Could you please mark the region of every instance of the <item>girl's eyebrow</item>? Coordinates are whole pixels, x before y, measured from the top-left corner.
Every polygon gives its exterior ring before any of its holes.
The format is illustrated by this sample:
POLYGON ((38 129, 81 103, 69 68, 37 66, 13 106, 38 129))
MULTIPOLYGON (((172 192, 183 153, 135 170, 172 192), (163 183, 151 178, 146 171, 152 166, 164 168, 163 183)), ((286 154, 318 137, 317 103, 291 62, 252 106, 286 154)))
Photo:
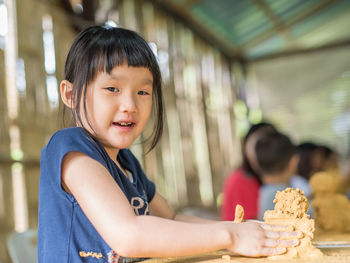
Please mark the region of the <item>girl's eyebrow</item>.
POLYGON ((147 85, 151 85, 152 86, 153 85, 153 81, 151 79, 147 78, 146 77, 143 81, 142 80, 143 84, 147 85))
MULTIPOLYGON (((114 79, 112 80, 122 81, 122 80, 126 79, 126 77, 114 74, 107 74, 106 79, 109 78, 114 79)), ((145 85, 151 85, 152 87, 153 83, 153 80, 147 77, 145 78, 140 82, 145 85)))

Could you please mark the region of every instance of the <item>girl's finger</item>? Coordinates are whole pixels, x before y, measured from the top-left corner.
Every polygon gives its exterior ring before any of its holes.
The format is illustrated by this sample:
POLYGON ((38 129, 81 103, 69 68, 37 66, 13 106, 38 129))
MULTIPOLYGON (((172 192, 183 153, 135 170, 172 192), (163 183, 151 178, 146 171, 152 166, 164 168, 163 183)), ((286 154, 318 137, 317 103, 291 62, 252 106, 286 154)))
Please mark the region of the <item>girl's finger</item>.
POLYGON ((290 247, 298 245, 301 242, 298 239, 294 240, 290 240, 272 239, 266 239, 264 245, 266 247, 278 247, 276 246, 285 247, 290 247))
POLYGON ((280 237, 283 238, 301 238, 303 237, 303 233, 299 231, 295 231, 291 232, 280 232, 280 237))
POLYGON ((270 238, 266 239, 264 243, 264 247, 278 247, 276 246, 280 245, 281 241, 280 239, 273 239, 270 238))
POLYGON ((265 236, 268 238, 274 239, 287 238, 290 240, 293 239, 298 239, 302 237, 302 233, 297 231, 289 232, 280 231, 276 231, 266 230, 265 232, 265 236))
POLYGON ((283 225, 275 225, 263 223, 260 225, 266 230, 282 231, 286 231, 287 230, 289 226, 283 225))
POLYGON ((280 239, 281 235, 281 233, 284 233, 282 232, 276 231, 266 230, 265 232, 265 236, 270 239, 280 239))
POLYGON ((300 244, 300 240, 298 239, 294 239, 296 240, 279 240, 280 245, 284 247, 291 247, 296 246, 300 244))
POLYGON ((253 219, 247 219, 246 222, 252 222, 257 223, 264 224, 264 221, 257 220, 253 219))

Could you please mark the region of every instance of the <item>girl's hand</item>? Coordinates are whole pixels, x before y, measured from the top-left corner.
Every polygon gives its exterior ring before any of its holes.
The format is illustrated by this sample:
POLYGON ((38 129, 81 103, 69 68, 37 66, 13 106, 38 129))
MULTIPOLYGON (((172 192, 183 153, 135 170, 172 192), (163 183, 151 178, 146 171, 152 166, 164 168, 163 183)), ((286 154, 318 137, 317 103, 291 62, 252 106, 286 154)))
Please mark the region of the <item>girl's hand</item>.
POLYGON ((299 244, 299 238, 301 238, 301 233, 295 232, 284 232, 285 226, 280 226, 283 231, 269 230, 273 228, 269 225, 254 221, 256 222, 248 222, 233 224, 228 225, 228 226, 233 238, 233 245, 227 249, 233 252, 241 255, 253 257, 268 256, 276 255, 285 253, 287 251, 286 247, 290 247, 299 244), (281 240, 282 237, 296 237, 292 240, 281 240))

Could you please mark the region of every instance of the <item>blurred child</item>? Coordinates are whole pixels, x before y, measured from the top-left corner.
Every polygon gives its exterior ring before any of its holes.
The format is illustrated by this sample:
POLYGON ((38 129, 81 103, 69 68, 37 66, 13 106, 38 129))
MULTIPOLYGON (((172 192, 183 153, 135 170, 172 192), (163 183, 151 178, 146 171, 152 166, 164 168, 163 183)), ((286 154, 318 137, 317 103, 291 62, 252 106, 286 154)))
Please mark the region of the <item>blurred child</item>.
POLYGON ((323 155, 323 151, 321 151, 319 147, 314 143, 310 141, 301 143, 297 147, 297 153, 299 157, 299 160, 296 172, 293 176, 290 181, 290 186, 294 188, 298 188, 303 191, 305 196, 310 199, 312 193, 311 188, 309 184, 309 180, 312 174, 320 170, 322 166, 323 155))
POLYGON ((221 211, 222 220, 234 220, 236 204, 239 204, 244 207, 244 219, 257 219, 258 207, 258 195, 261 184, 261 180, 256 167, 256 160, 254 150, 254 146, 256 142, 256 138, 261 134, 265 132, 276 131, 272 124, 266 122, 262 122, 258 124, 252 125, 242 142, 242 155, 243 161, 241 166, 236 169, 226 178, 223 189, 223 201, 221 211))
POLYGON ((272 133, 266 133, 260 136, 257 141, 255 147, 256 157, 263 183, 262 187, 260 189, 259 195, 258 218, 263 221, 264 212, 267 210, 274 210, 274 205, 273 201, 277 192, 283 190, 287 187, 289 187, 290 180, 294 173, 295 173, 298 162, 298 158, 295 147, 291 141, 286 135, 276 132, 272 133))
POLYGON ((348 192, 349 186, 348 180, 346 177, 346 172, 341 170, 340 167, 338 157, 339 159, 337 152, 331 148, 325 145, 321 145, 317 148, 322 152, 323 156, 321 171, 313 174, 312 177, 317 174, 322 173, 326 173, 331 176, 337 178, 335 179, 340 181, 339 182, 337 191, 340 193, 344 193, 348 192))
POLYGON ((339 159, 337 152, 328 146, 324 145, 320 145, 319 147, 323 153, 323 160, 321 168, 322 171, 329 171, 340 172, 339 162, 338 157, 339 159))
POLYGON ((322 149, 315 143, 308 141, 307 142, 303 142, 298 145, 297 147, 297 151, 299 158, 299 163, 297 169, 297 174, 298 174, 308 180, 309 180, 313 173, 323 170, 322 169, 324 158, 324 153, 322 149))

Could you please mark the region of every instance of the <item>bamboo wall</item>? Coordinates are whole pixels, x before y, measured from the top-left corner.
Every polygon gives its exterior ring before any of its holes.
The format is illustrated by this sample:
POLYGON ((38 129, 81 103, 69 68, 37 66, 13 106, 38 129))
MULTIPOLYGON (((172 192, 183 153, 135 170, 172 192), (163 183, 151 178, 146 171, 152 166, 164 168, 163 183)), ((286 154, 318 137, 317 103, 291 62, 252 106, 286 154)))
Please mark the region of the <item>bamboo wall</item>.
MULTIPOLYGON (((236 98, 235 88, 241 80, 234 78, 231 62, 221 55, 219 51, 205 43, 185 26, 161 11, 157 10, 151 2, 138 0, 118 1, 116 12, 119 18, 118 25, 138 31, 148 41, 156 44, 159 62, 163 73, 165 110, 166 114, 164 134, 156 149, 146 155, 147 149, 137 142, 132 149, 139 158, 147 174, 156 184, 160 193, 164 195, 175 208, 180 209, 189 206, 217 210, 216 200, 221 191, 223 180, 228 173, 240 160, 239 140, 236 136, 233 112, 233 105, 236 98)), ((4 50, 0 49, 0 198, 0 262, 10 262, 6 250, 5 241, 6 235, 16 228, 18 213, 15 213, 14 189, 24 194, 22 209, 24 220, 21 228, 37 228, 38 192, 40 151, 55 130, 62 128, 60 105, 56 107, 49 102, 45 79, 48 75, 44 66, 43 34, 42 17, 49 14, 52 18, 56 63, 56 71, 50 74, 57 77, 57 84, 61 81, 65 56, 75 34, 70 24, 70 19, 53 1, 35 0, 16 0, 17 16, 18 57, 24 61, 26 88, 25 92, 17 92, 18 105, 18 118, 9 118, 8 91, 5 81, 5 73, 4 50), (22 172, 24 188, 13 184, 12 179, 17 170, 22 172), (19 141, 17 146, 12 144, 14 135, 9 130, 16 128, 19 141), (16 147, 23 152, 23 158, 11 154, 16 147)))
MULTIPOLYGON (((42 17, 47 14, 52 15, 53 25, 53 31, 55 38, 56 66, 56 74, 58 81, 61 77, 64 63, 64 58, 71 41, 75 34, 70 26, 69 21, 63 12, 55 6, 51 6, 42 1, 16 0, 17 48, 18 59, 23 59, 25 71, 26 90, 21 92, 17 91, 18 111, 18 118, 10 119, 8 112, 10 107, 7 99, 8 93, 5 81, 5 73, 4 50, 0 50, 0 132, 0 227, 0 262, 10 262, 6 247, 6 236, 16 228, 16 218, 22 217, 22 222, 18 230, 37 227, 38 218, 37 214, 38 208, 38 188, 40 169, 39 165, 40 159, 40 152, 50 136, 60 125, 58 108, 52 108, 49 103, 46 88, 46 75, 44 64, 42 17), (24 156, 18 160, 11 155, 11 141, 17 141, 11 138, 10 127, 18 128, 19 134, 19 147, 24 156), (22 204, 22 214, 15 211, 14 193, 23 193, 24 197, 20 202, 24 200, 25 204, 22 204), (24 187, 13 182, 16 167, 23 171, 24 187)), ((17 89, 11 85, 10 89, 17 89)))
POLYGON ((239 142, 235 134, 235 129, 233 111, 233 104, 236 97, 230 62, 221 55, 219 51, 205 43, 185 26, 158 10, 148 1, 132 0, 119 2, 118 9, 120 25, 138 31, 149 41, 157 44, 159 61, 163 75, 166 115, 165 132, 160 146, 153 152, 145 156, 144 162, 147 175, 155 180, 161 193, 165 195, 174 206, 207 206, 215 207, 215 201, 221 190, 223 179, 232 168, 239 160, 239 142))

